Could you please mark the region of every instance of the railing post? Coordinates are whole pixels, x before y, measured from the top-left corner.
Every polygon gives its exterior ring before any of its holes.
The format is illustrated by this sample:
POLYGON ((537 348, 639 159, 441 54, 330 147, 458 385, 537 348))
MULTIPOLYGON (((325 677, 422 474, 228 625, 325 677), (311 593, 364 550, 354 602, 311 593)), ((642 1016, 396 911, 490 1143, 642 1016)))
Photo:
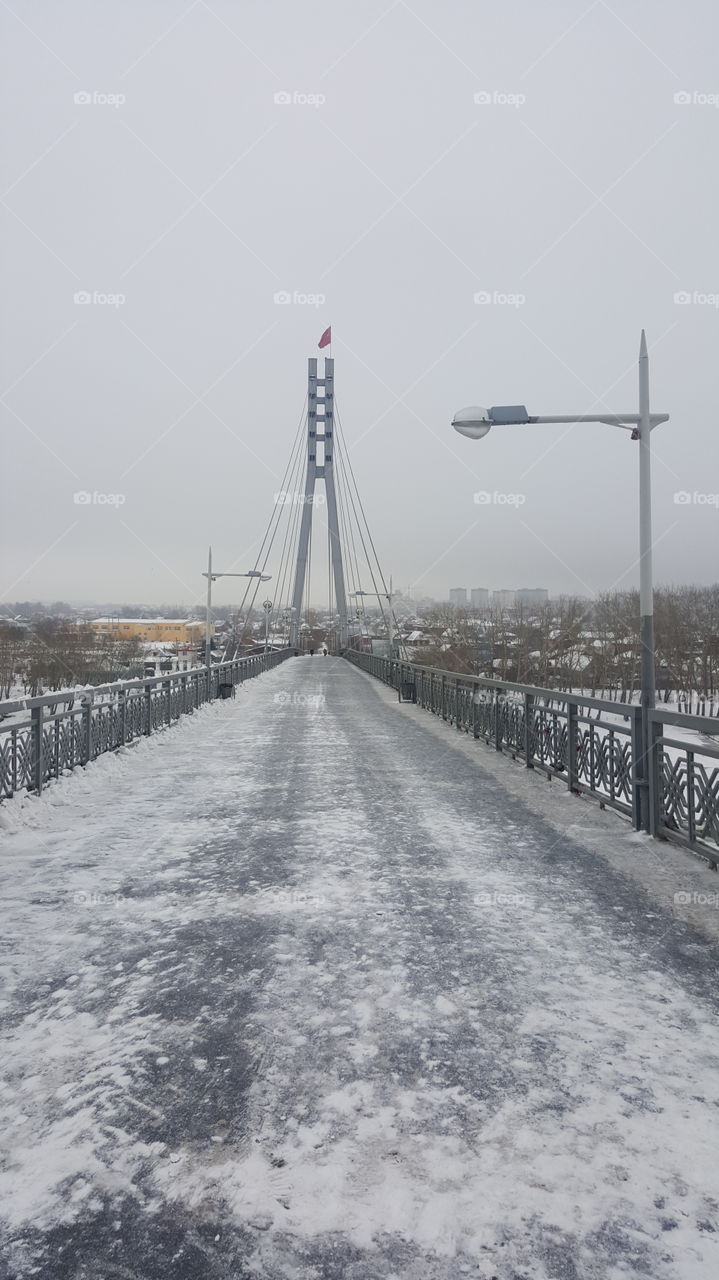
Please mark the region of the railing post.
POLYGON ((117 706, 118 714, 119 736, 119 746, 125 746, 127 729, 126 726, 126 692, 122 688, 118 693, 118 702, 117 706))
POLYGON ((148 736, 152 733, 152 686, 146 683, 144 692, 145 710, 145 735, 148 736))
POLYGON ((576 791, 577 787, 577 729, 578 725, 577 716, 577 704, 570 701, 567 705, 567 786, 569 791, 576 791))
POLYGON ((444 674, 441 675, 441 712, 443 720, 447 720, 446 707, 446 678, 444 674))
POLYGON ((528 769, 534 769, 532 739, 533 741, 534 701, 534 695, 528 692, 524 696, 524 744, 525 766, 528 769))
POLYGON ((93 759, 92 728, 92 712, 93 706, 92 695, 83 697, 82 704, 83 744, 83 765, 90 763, 93 759))
POLYGON ((163 681, 162 686, 165 696, 165 701, 166 705, 165 710, 165 724, 170 725, 172 721, 172 713, 171 715, 172 705, 171 680, 169 679, 163 681))
POLYGON ((495 747, 496 751, 502 752, 502 730, 501 715, 500 690, 496 690, 494 699, 495 721, 494 725, 495 747))
POLYGON ((653 719, 650 711, 649 716, 649 740, 644 768, 648 777, 648 788, 643 788, 644 792, 649 792, 646 807, 647 811, 643 818, 647 824, 642 827, 654 837, 658 836, 661 823, 661 813, 663 789, 664 785, 661 739, 663 732, 663 725, 653 719))
POLYGON ((631 725, 632 779, 632 823, 635 830, 650 830, 649 810, 651 802, 650 787, 651 760, 646 752, 643 736, 642 713, 641 707, 637 706, 630 709, 631 725))
POLYGON ((693 846, 696 838, 696 813, 694 791, 695 776, 694 759, 694 752, 692 748, 688 746, 686 754, 687 768, 687 802, 688 836, 690 847, 693 846))
POLYGON ((44 777, 44 745, 43 706, 31 708, 32 769, 32 776, 34 789, 38 795, 42 792, 44 777))

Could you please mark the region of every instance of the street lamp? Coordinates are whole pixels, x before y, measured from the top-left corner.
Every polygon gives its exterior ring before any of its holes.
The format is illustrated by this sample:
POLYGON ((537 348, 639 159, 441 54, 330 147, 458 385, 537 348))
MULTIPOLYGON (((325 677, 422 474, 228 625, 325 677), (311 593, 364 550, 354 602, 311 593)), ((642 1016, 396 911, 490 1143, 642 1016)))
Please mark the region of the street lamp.
POLYGON ((293 615, 296 611, 294 606, 287 606, 282 612, 281 616, 283 624, 283 642, 289 647, 291 623, 293 619, 293 615))
POLYGON ((206 617, 205 638, 205 660, 208 673, 208 680, 211 667, 211 640, 210 636, 211 616, 211 602, 212 582, 221 577, 231 576, 235 577, 256 578, 263 582, 271 579, 271 575, 264 575, 258 570, 253 570, 246 573, 220 572, 212 569, 212 550, 211 545, 208 550, 208 569, 202 573, 207 579, 206 617))
POLYGON ((649 363, 645 333, 642 329, 638 364, 639 382, 639 413, 588 415, 530 416, 524 405, 497 406, 487 409, 472 407, 458 411, 451 422, 456 431, 470 439, 481 439, 496 425, 598 422, 630 430, 632 438, 640 443, 639 476, 640 622, 642 731, 645 755, 649 744, 648 712, 655 706, 655 666, 653 612, 651 485, 651 429, 669 419, 668 413, 650 413, 649 376, 649 363))
POLYGON ((393 596, 392 585, 392 577, 390 579, 389 591, 383 593, 371 592, 367 592, 361 589, 354 592, 350 593, 353 597, 358 597, 373 596, 379 600, 385 598, 388 602, 388 620, 387 624, 388 636, 388 656, 391 660, 392 654, 392 600, 393 596))
POLYGON ((265 612, 265 644, 264 649, 265 655, 268 651, 269 645, 269 620, 273 605, 273 601, 269 599, 265 599, 263 603, 263 608, 265 612))

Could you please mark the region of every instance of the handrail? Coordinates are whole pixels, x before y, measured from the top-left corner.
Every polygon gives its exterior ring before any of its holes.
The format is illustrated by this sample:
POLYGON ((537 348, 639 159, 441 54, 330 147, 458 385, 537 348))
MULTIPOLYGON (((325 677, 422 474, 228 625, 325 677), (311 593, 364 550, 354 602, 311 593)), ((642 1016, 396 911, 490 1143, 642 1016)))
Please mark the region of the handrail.
MULTIPOLYGON (((53 705, 59 702, 81 700, 89 695, 93 696, 102 693, 109 693, 113 694, 127 690, 144 689, 149 685, 154 686, 197 674, 202 675, 208 670, 205 664, 184 670, 169 672, 153 677, 138 677, 132 680, 111 682, 107 684, 81 686, 71 689, 62 689, 55 692, 17 700, 0 701, 0 717, 22 710, 30 710, 34 707, 53 705)), ((238 664, 265 657, 263 653, 244 655, 243 657, 212 664, 210 671, 212 672, 234 667, 238 664)), ((274 655, 294 656, 295 650, 287 648, 283 650, 271 650, 274 655)))
POLYGON ((527 769, 541 769, 548 777, 564 779, 569 790, 587 794, 632 818, 634 828, 687 845, 718 869, 719 849, 719 746, 668 735, 665 731, 669 726, 719 739, 719 719, 688 715, 658 707, 649 712, 644 725, 641 706, 590 697, 572 692, 518 684, 386 658, 348 649, 345 658, 399 691, 408 675, 418 704, 461 730, 524 762, 527 769), (596 718, 584 713, 589 710, 600 712, 596 718), (478 690, 489 696, 477 698, 478 690))
POLYGON ((79 766, 85 766, 101 754, 118 749, 171 724, 185 714, 226 693, 228 685, 233 687, 279 664, 297 651, 288 647, 177 672, 95 686, 89 686, 0 703, 0 716, 25 711, 30 715, 20 723, 0 724, 0 802, 25 789, 40 794, 46 783, 79 766))

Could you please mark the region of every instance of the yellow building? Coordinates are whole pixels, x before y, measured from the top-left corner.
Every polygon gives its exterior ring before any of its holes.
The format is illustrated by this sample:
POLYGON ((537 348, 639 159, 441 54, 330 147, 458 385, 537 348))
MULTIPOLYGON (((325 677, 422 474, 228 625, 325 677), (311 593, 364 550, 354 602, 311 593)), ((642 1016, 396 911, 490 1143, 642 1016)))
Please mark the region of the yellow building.
MULTIPOLYGON (((116 617, 106 617, 91 620, 89 625, 99 632, 108 633, 119 639, 138 639, 142 641, 183 644, 197 643, 203 640, 205 635, 205 622, 193 620, 154 618, 143 619, 116 617)), ((214 622, 210 626, 211 635, 214 635, 214 622)))

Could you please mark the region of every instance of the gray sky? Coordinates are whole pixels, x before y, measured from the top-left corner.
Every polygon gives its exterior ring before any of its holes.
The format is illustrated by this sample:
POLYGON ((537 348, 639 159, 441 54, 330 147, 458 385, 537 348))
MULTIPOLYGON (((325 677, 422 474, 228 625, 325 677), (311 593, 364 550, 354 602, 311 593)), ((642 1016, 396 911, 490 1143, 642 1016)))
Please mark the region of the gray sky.
MULTIPOLYGON (((304 398, 307 358, 331 322, 338 403, 379 556, 398 585, 441 598, 451 585, 532 586, 584 593, 637 583, 637 444, 608 426, 498 428, 478 444, 463 440, 449 426, 462 405, 524 402, 538 414, 636 410, 639 331, 646 327, 652 363, 652 408, 673 416, 653 433, 655 573, 658 582, 714 581, 719 530, 715 368, 719 319, 719 266, 716 253, 717 17, 709 0, 489 4, 426 0, 301 2, 2 0, 4 63, 3 461, 1 594, 3 599, 194 600, 210 540, 218 563, 248 568, 269 516, 304 398), (274 303, 278 291, 325 296, 322 305, 274 303), (123 505, 73 502, 76 492, 124 496, 123 505), (79 291, 125 302, 74 302, 79 291)), ((217 603, 238 596, 227 582, 216 587, 217 603)))

